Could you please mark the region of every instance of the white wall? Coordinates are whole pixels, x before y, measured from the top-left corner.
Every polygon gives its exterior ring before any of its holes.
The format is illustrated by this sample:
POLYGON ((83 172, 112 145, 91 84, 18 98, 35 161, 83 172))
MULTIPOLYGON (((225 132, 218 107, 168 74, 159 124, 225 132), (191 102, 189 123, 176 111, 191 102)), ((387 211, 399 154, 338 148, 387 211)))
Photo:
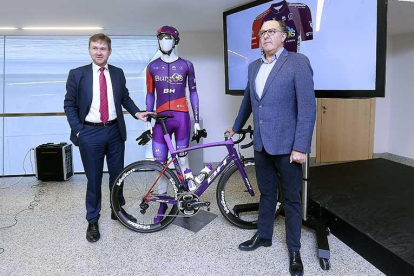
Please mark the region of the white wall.
MULTIPOLYGON (((242 100, 242 96, 235 96, 225 95, 224 57, 223 32, 196 32, 180 33, 180 42, 178 52, 180 57, 190 60, 194 65, 197 83, 197 89, 200 101, 200 117, 203 118, 204 127, 208 133, 208 137, 202 142, 206 143, 215 142, 224 140, 223 135, 225 129, 233 124, 242 100)), ((225 157, 227 150, 223 147, 218 147, 214 148, 209 148, 204 150, 204 162, 219 162, 225 157)))
POLYGON ((413 68, 414 60, 414 33, 390 37, 388 41, 387 62, 387 74, 386 97, 383 99, 377 99, 375 132, 374 139, 374 153, 386 152, 410 158, 414 158, 414 129, 412 121, 414 117, 414 72, 413 68))

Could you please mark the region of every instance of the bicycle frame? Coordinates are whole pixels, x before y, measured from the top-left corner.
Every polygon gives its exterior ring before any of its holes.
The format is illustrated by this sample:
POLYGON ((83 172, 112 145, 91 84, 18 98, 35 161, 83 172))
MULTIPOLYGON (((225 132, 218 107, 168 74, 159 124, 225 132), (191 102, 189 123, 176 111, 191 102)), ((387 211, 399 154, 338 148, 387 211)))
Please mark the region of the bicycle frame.
MULTIPOLYGON (((166 165, 165 170, 173 161, 177 175, 183 187, 188 191, 188 186, 183 175, 181 168, 178 161, 177 156, 180 153, 212 147, 224 146, 228 149, 228 154, 218 166, 210 173, 193 194, 200 197, 204 192, 214 181, 227 167, 232 161, 234 161, 240 172, 247 190, 251 196, 255 195, 243 165, 234 147, 233 139, 231 139, 221 142, 210 143, 184 148, 177 150, 174 148, 169 134, 168 133, 163 135, 172 158, 172 160, 166 165)), ((158 180, 158 178, 149 190, 147 194, 144 198, 148 201, 158 202, 162 202, 170 204, 178 204, 177 199, 169 196, 163 195, 150 194, 150 192, 158 180)), ((163 120, 161 123, 165 126, 163 120)))

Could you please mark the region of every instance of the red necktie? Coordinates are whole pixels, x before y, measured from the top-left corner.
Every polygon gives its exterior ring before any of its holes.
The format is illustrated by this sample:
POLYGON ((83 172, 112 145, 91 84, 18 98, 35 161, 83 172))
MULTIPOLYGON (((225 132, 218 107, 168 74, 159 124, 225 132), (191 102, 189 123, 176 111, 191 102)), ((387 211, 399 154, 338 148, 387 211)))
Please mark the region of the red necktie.
POLYGON ((105 68, 103 67, 99 69, 101 71, 99 80, 100 86, 100 111, 101 117, 100 117, 102 122, 105 123, 107 122, 109 117, 108 108, 107 88, 106 79, 104 73, 105 68))

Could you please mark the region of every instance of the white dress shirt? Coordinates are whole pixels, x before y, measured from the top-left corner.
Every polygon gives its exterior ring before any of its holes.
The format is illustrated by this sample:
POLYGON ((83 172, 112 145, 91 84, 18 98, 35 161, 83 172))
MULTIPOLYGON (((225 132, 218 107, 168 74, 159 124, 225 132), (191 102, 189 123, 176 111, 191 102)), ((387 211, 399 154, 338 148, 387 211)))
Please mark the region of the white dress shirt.
MULTIPOLYGON (((100 107, 100 76, 101 72, 100 71, 100 67, 94 63, 92 63, 93 77, 93 94, 91 107, 88 114, 85 119, 85 120, 89 122, 98 123, 102 122, 100 118, 101 115, 99 111, 100 107)), ((105 68, 104 73, 106 79, 107 89, 108 105, 109 121, 113 120, 117 118, 114 100, 112 85, 111 78, 109 73, 108 64, 103 67, 105 68)))
POLYGON ((256 91, 256 92, 260 99, 263 93, 266 82, 271 71, 276 63, 277 60, 284 49, 283 46, 275 55, 271 62, 268 62, 264 54, 261 59, 262 63, 261 65, 255 81, 256 91))

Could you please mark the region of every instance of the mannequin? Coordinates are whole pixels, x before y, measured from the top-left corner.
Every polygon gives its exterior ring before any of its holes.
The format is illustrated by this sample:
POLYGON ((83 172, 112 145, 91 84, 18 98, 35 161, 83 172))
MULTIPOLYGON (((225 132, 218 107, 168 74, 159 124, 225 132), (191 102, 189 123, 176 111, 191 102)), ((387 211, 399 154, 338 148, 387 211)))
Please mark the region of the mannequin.
MULTIPOLYGON (((153 111, 156 98, 156 112, 159 114, 171 114, 175 118, 170 118, 165 121, 167 130, 170 135, 174 134, 177 149, 188 148, 191 128, 190 123, 189 109, 186 98, 186 88, 187 82, 190 93, 190 100, 195 121, 194 126, 195 137, 201 130, 199 124, 199 101, 196 86, 195 75, 193 66, 190 61, 178 57, 174 51, 175 46, 180 42, 179 33, 175 28, 168 26, 164 26, 157 31, 157 35, 159 46, 162 56, 149 64, 147 68, 147 95, 146 99, 147 111, 153 111)), ((152 143, 154 159, 158 162, 163 163, 167 162, 168 148, 164 140, 161 124, 156 123, 153 129, 152 143)), ((181 169, 185 174, 186 178, 192 177, 188 159, 187 153, 183 153, 178 156, 181 169)), ((153 221, 156 223, 161 221, 168 207, 166 203, 160 203, 158 214, 153 221)), ((158 193, 166 193, 168 188, 166 183, 159 183, 158 193)))

